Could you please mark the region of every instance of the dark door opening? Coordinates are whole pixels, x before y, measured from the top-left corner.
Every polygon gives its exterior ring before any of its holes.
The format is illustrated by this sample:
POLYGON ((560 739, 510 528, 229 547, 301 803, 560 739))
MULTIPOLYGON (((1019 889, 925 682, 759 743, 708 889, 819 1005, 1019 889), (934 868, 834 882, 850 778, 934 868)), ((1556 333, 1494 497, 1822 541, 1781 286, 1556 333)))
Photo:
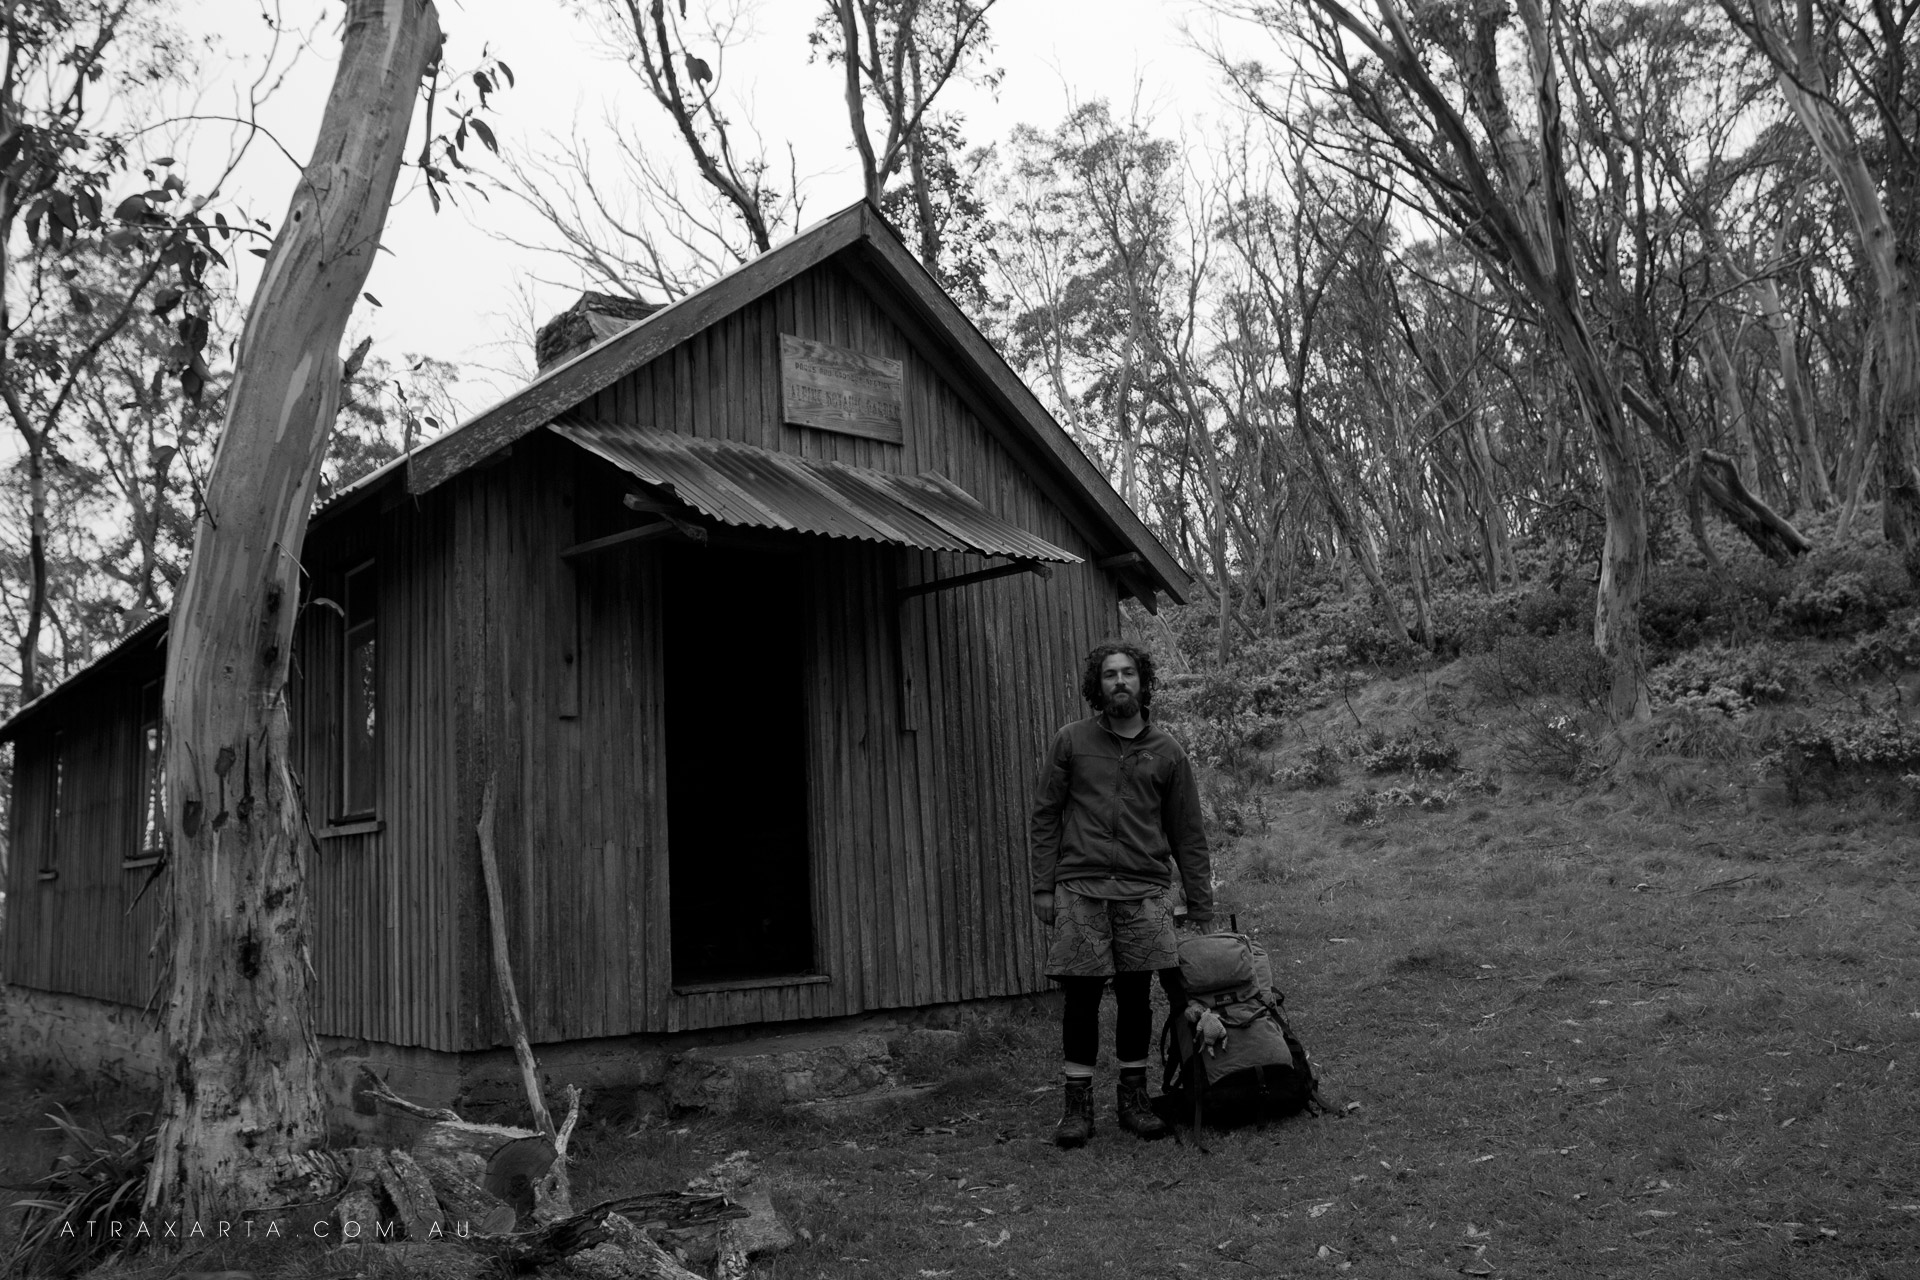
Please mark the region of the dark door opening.
POLYGON ((665 715, 672 979, 675 986, 811 973, 814 960, 808 849, 804 597, 799 557, 716 548, 676 547, 666 552, 664 605, 665 715))

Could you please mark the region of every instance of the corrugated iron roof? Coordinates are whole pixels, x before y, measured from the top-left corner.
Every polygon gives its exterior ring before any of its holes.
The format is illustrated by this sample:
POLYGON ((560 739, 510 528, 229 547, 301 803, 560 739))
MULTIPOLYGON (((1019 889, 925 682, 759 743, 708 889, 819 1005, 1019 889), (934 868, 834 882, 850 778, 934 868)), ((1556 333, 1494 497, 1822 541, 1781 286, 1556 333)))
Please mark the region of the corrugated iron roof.
POLYGON ((87 675, 112 663, 148 640, 155 640, 164 635, 168 627, 170 614, 162 613, 151 617, 104 651, 19 708, 0 725, 0 742, 13 738, 24 723, 39 716, 54 699, 55 695, 77 684, 87 675))
POLYGON ((725 524, 889 543, 939 551, 964 552, 1075 564, 1081 558, 991 513, 963 489, 935 473, 906 475, 802 458, 736 442, 693 438, 669 431, 600 422, 569 421, 551 425, 557 433, 646 482, 669 489, 680 501, 725 524))

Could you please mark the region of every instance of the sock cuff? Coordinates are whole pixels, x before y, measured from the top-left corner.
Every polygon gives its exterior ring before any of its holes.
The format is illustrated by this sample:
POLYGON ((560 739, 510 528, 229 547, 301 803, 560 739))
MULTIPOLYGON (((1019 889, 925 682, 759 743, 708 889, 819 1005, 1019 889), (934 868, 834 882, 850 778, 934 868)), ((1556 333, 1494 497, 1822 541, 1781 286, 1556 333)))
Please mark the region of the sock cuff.
POLYGON ((1123 1071, 1130 1070, 1145 1070, 1149 1065, 1149 1059, 1128 1062, 1126 1061, 1114 1063, 1116 1069, 1123 1071))
POLYGON ((1063 1076, 1069 1079, 1090 1079, 1094 1077, 1096 1071, 1092 1065, 1084 1065, 1066 1061, 1063 1065, 1063 1076))

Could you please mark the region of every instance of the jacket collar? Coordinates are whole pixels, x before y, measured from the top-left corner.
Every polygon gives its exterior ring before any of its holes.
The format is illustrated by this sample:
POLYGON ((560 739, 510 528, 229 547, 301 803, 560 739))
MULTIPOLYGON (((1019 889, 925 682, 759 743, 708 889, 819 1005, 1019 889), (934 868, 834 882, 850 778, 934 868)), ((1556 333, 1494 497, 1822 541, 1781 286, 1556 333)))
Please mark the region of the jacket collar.
POLYGON ((1146 740, 1156 729, 1149 711, 1142 710, 1142 726, 1139 732, 1130 738, 1124 737, 1112 729, 1106 712, 1097 712, 1093 718, 1095 722, 1104 732, 1121 741, 1137 743, 1146 740))

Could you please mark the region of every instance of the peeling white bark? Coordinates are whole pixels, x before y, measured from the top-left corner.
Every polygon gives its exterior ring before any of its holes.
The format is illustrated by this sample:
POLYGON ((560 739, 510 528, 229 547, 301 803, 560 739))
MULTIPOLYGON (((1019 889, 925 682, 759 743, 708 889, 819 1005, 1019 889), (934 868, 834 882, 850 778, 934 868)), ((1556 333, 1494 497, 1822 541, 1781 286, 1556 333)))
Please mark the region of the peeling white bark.
POLYGON ((293 1156, 321 1142, 323 1117, 313 1019, 305 879, 311 835, 289 759, 285 690, 299 588, 297 556, 338 401, 341 335, 368 274, 397 178, 420 79, 439 49, 440 31, 432 0, 350 0, 342 55, 315 150, 284 218, 245 325, 228 410, 188 573, 172 615, 166 686, 173 994, 166 1015, 168 1080, 156 1155, 145 1197, 150 1211, 195 1218, 272 1204, 293 1156))

